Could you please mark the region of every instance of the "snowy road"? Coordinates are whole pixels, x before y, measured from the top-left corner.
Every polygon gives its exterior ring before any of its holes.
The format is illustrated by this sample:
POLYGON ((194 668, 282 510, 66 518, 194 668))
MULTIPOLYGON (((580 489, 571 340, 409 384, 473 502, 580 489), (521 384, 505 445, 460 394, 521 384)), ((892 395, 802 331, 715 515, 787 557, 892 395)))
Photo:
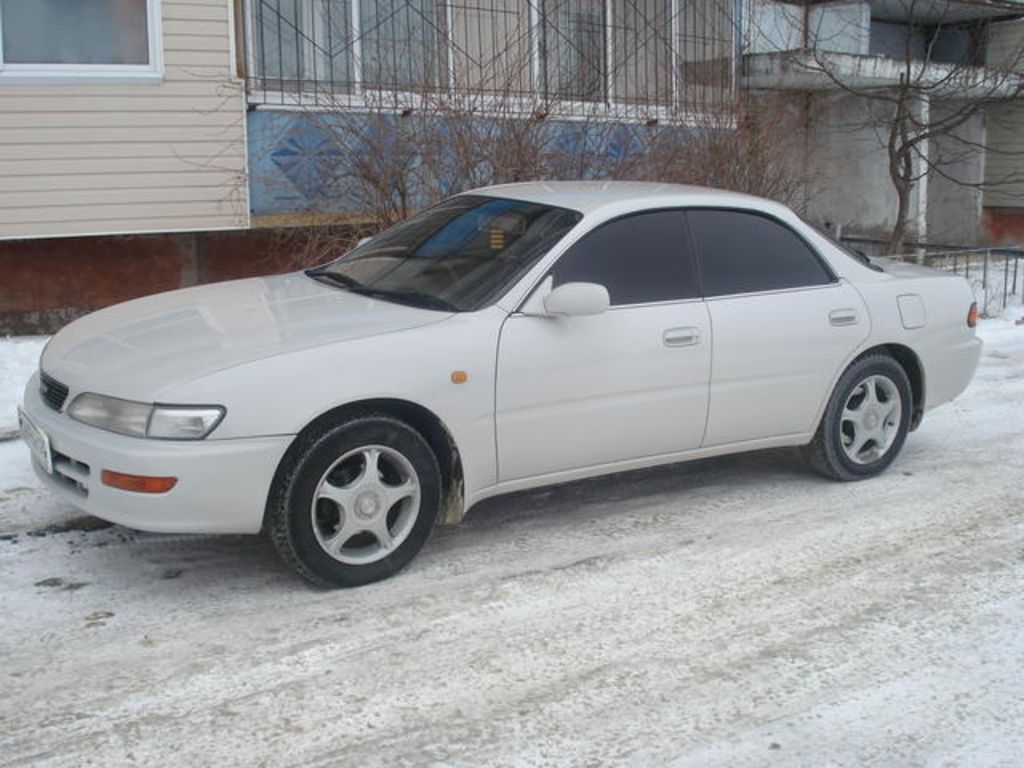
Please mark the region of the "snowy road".
POLYGON ((162 537, 113 528, 93 530, 39 491, 23 469, 24 447, 0 443, 0 765, 307 765, 340 766, 462 765, 571 766, 1021 765, 1024 741, 1024 328, 993 320, 982 330, 988 342, 978 378, 965 397, 929 415, 891 471, 861 484, 833 484, 808 473, 795 451, 774 451, 706 461, 496 500, 478 508, 460 528, 439 529, 418 559, 399 578, 363 589, 330 593, 310 590, 285 571, 262 540, 227 537, 162 537))

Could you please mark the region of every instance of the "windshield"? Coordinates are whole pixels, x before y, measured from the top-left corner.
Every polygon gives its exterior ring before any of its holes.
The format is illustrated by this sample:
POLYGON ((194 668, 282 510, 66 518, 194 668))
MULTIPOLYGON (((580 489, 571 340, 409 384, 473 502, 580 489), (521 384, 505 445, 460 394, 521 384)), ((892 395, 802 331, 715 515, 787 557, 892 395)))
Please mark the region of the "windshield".
POLYGON ((447 200, 377 235, 334 262, 307 272, 310 276, 358 293, 434 309, 463 312, 479 309, 502 293, 575 225, 583 217, 579 212, 541 204, 486 196, 464 195, 447 200))

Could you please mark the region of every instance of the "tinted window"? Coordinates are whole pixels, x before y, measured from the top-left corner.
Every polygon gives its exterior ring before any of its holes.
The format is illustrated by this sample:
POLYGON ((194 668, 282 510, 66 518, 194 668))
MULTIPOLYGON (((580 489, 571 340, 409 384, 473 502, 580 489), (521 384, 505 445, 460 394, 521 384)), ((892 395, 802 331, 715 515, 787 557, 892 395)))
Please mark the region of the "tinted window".
POLYGON ((660 211, 629 216, 600 226, 571 247, 558 261, 552 271, 555 286, 570 282, 595 282, 608 288, 612 305, 644 303, 691 298, 699 295, 691 250, 686 233, 684 215, 678 211, 660 211))
POLYGON ((770 218, 745 212, 714 210, 691 210, 687 215, 699 260, 705 296, 722 295, 819 285, 831 282, 831 277, 816 255, 804 241, 786 226, 770 218))

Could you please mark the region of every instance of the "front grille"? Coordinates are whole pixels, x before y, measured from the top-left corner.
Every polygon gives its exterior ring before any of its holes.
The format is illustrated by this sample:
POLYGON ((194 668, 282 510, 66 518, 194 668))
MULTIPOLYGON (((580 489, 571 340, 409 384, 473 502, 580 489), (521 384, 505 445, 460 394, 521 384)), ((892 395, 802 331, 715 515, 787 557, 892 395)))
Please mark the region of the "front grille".
POLYGON ((64 404, 69 392, 68 387, 49 376, 44 372, 40 370, 40 393, 42 398, 49 406, 55 410, 60 411, 64 404))

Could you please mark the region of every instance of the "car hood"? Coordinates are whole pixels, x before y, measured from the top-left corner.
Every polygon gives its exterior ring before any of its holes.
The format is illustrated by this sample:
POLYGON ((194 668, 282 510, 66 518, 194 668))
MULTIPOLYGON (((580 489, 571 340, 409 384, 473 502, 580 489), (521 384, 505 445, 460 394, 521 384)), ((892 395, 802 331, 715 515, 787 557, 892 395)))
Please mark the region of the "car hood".
POLYGON ((233 366, 302 349, 410 329, 449 318, 448 313, 415 308, 361 296, 336 287, 321 284, 301 273, 240 280, 174 291, 123 303, 92 313, 68 325, 52 338, 43 355, 42 368, 51 376, 69 386, 73 393, 88 391, 144 401, 159 400, 159 393, 171 386, 233 366))

